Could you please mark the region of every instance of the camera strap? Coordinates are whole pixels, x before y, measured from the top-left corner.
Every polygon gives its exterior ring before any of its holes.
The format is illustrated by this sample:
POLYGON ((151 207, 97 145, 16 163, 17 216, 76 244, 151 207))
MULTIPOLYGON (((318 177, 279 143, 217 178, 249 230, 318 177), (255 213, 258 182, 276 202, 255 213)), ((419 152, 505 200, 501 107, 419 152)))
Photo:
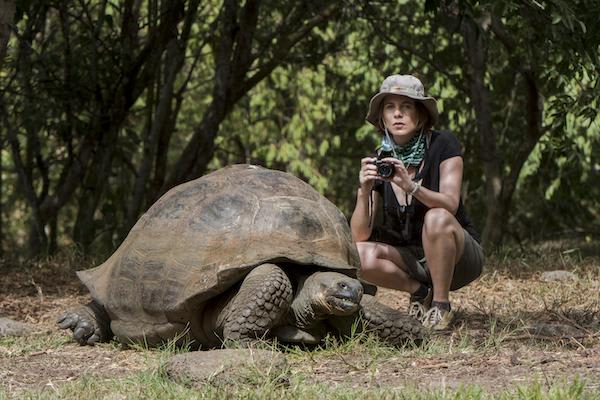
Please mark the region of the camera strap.
POLYGON ((373 193, 374 189, 372 187, 369 193, 369 222, 368 226, 370 229, 373 225, 374 214, 374 210, 373 201, 374 203, 373 193))
POLYGON ((394 158, 398 158, 396 150, 396 146, 395 143, 391 137, 390 136, 387 127, 384 127, 385 135, 385 141, 382 143, 381 148, 383 151, 387 151, 387 152, 391 151, 394 157, 394 158))

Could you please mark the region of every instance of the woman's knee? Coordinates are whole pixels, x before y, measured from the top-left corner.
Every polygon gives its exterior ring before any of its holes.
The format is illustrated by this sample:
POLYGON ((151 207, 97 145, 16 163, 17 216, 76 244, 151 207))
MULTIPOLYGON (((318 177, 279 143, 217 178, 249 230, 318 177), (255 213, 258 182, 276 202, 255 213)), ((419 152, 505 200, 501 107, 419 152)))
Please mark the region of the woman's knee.
POLYGON ((379 264, 378 264, 380 252, 375 243, 371 242, 359 242, 357 244, 360 260, 360 268, 357 275, 362 279, 368 282, 375 282, 379 274, 379 264))
POLYGON ((372 242, 360 242, 356 244, 357 246, 361 264, 361 271, 369 270, 373 269, 377 263, 378 255, 378 250, 376 245, 372 242))
POLYGON ((456 233, 457 227, 457 221, 454 215, 451 214, 448 210, 441 208, 432 208, 427 211, 424 218, 423 229, 423 239, 441 236, 442 235, 452 235, 456 233))

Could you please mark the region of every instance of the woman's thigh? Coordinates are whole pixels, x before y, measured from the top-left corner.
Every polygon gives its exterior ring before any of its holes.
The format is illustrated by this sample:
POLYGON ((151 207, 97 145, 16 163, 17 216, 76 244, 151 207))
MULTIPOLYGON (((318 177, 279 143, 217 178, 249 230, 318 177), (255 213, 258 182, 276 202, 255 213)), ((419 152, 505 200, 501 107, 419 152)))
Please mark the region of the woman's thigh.
POLYGON ((420 281, 426 281, 428 277, 423 266, 419 261, 419 251, 413 246, 393 246, 385 243, 377 242, 358 242, 357 245, 361 259, 361 265, 363 269, 368 269, 377 268, 377 261, 382 259, 391 261, 399 268, 406 272, 411 277, 420 281))

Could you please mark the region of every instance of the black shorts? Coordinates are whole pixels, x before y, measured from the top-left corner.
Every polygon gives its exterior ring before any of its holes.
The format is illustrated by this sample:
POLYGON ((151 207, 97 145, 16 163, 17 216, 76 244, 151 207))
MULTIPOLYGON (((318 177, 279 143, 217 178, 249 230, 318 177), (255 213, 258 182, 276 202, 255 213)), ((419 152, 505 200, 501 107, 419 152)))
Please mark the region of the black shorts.
MULTIPOLYGON (((484 258, 483 250, 481 246, 467 231, 463 229, 465 237, 463 254, 455 267, 450 290, 456 290, 465 286, 480 276, 483 270, 484 258)), ((431 278, 422 246, 403 246, 396 248, 402 256, 404 263, 408 270, 409 275, 414 279, 420 282, 431 286, 431 278)))

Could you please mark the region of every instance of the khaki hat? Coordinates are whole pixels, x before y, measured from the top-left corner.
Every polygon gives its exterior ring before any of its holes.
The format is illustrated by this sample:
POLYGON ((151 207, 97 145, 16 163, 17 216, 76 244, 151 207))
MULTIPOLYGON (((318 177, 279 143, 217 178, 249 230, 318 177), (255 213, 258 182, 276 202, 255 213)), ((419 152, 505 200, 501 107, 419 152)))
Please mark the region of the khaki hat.
POLYGON ((365 120, 380 129, 380 117, 381 103, 384 97, 389 94, 396 95, 405 96, 421 102, 427 109, 431 118, 432 125, 436 124, 438 120, 438 113, 436 99, 432 97, 425 96, 424 86, 419 79, 411 75, 392 75, 385 78, 380 88, 379 93, 372 97, 369 106, 369 110, 365 120))

